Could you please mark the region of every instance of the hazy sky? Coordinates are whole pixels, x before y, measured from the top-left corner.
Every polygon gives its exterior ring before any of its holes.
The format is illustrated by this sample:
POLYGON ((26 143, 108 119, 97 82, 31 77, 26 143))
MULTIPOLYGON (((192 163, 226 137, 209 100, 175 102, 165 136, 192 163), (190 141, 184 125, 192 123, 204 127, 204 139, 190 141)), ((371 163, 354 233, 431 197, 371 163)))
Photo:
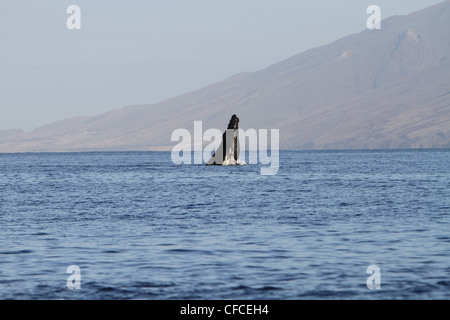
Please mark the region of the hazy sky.
POLYGON ((154 103, 197 89, 244 71, 256 71, 313 47, 324 45, 344 36, 364 30, 369 16, 366 12, 367 6, 375 4, 381 7, 382 19, 395 15, 406 14, 443 1, 436 0, 210 0, 0 0, 0 130, 18 128, 29 130, 51 122, 74 116, 99 114, 130 105, 154 103), (69 30, 66 25, 68 5, 77 4, 81 9, 81 30, 69 30))

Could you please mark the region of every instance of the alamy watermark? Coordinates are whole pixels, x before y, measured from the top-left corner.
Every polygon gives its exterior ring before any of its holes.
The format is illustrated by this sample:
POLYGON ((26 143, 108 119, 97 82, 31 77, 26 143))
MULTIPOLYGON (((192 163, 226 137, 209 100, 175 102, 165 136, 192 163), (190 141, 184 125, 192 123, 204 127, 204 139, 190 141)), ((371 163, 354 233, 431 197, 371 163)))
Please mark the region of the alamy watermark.
MULTIPOLYGON (((367 279, 366 283, 368 290, 381 290, 381 268, 376 265, 372 265, 367 268, 366 273, 370 275, 367 279)), ((66 274, 67 273, 71 275, 67 278, 66 285, 69 290, 81 290, 81 270, 79 266, 75 265, 72 265, 67 268, 66 274)))
POLYGON ((367 14, 371 14, 371 16, 367 19, 366 24, 367 28, 371 30, 380 30, 381 28, 381 8, 377 5, 371 5, 367 8, 366 12, 367 14))
MULTIPOLYGON (((70 15, 66 21, 66 25, 69 30, 81 30, 81 8, 77 5, 71 5, 67 7, 66 13, 70 15)), ((377 5, 371 5, 367 8, 366 13, 371 15, 366 21, 366 25, 368 29, 373 30, 377 29, 377 30, 381 29, 381 8, 377 5)))
POLYGON ((381 268, 376 265, 372 265, 367 268, 367 274, 370 274, 366 282, 368 290, 380 290, 381 288, 381 268))
POLYGON ((171 138, 171 142, 180 142, 172 148, 171 158, 174 164, 200 164, 207 163, 213 158, 216 153, 223 155, 224 163, 214 163, 221 165, 228 165, 227 160, 227 153, 232 152, 237 152, 236 161, 230 164, 261 164, 261 175, 277 175, 279 168, 279 129, 270 129, 270 144, 269 141, 269 130, 265 129, 249 129, 245 131, 241 129, 231 130, 226 130, 225 135, 219 129, 209 129, 203 132, 203 125, 202 121, 194 121, 194 131, 192 135, 189 130, 180 128, 173 131, 171 138), (223 141, 223 136, 230 138, 226 139, 226 145, 222 146, 223 141), (233 149, 233 144, 237 144, 236 149, 233 149), (246 159, 247 151, 248 148, 248 159, 246 159), (209 144, 204 147, 205 142, 209 144))
POLYGON ((81 270, 79 266, 76 265, 72 265, 67 268, 66 273, 71 274, 68 278, 66 282, 66 285, 69 290, 80 290, 81 288, 81 270))
POLYGON ((66 13, 71 15, 66 19, 66 25, 69 30, 80 30, 81 28, 81 10, 79 6, 75 5, 71 5, 67 8, 66 13))
MULTIPOLYGON (((67 8, 66 13, 70 15, 66 21, 66 25, 69 30, 81 30, 81 8, 77 5, 71 5, 67 8)), ((368 29, 373 30, 377 29, 377 30, 381 29, 381 8, 377 5, 371 5, 367 8, 366 13, 372 15, 366 20, 366 25, 368 29)))

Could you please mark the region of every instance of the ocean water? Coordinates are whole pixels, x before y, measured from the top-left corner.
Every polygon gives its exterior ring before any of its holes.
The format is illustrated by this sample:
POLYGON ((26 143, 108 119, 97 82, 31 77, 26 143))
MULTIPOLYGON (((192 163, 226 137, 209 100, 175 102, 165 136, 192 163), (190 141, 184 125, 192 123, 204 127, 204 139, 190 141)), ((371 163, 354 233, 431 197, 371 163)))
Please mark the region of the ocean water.
POLYGON ((209 167, 201 165, 173 165, 169 152, 43 154, 0 154, 0 299, 309 299, 450 299, 450 150, 431 150, 427 151, 361 151, 281 152, 279 173, 274 176, 260 176, 260 165, 232 167, 209 167), (74 265, 80 268, 79 290, 69 290, 67 267, 74 265), (367 268, 373 265, 379 266, 379 289, 369 290, 367 268))

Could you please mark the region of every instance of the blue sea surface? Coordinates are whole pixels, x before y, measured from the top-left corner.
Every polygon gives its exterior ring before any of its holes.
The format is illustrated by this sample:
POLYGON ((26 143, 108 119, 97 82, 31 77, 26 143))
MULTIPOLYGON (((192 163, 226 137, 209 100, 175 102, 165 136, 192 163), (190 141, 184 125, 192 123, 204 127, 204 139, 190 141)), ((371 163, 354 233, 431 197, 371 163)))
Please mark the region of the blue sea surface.
POLYGON ((278 175, 260 176, 260 165, 225 167, 197 165, 174 165, 168 152, 123 152, 38 154, 0 154, 0 299, 289 299, 450 299, 450 150, 354 151, 281 152, 278 175), (80 266, 80 290, 69 290, 67 268, 72 265, 80 266), (373 265, 380 267, 380 290, 369 290, 367 268, 373 265))

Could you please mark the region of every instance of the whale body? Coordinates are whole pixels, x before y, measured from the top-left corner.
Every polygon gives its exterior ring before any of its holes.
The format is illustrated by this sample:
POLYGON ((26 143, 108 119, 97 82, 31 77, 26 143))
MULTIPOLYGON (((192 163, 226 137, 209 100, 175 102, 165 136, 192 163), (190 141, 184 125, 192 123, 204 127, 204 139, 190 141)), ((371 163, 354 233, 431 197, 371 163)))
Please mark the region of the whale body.
POLYGON ((239 143, 239 137, 238 133, 239 125, 239 118, 234 114, 231 119, 228 125, 227 130, 222 134, 222 140, 221 144, 212 157, 205 165, 240 165, 245 164, 240 161, 239 156, 240 152, 239 143))

